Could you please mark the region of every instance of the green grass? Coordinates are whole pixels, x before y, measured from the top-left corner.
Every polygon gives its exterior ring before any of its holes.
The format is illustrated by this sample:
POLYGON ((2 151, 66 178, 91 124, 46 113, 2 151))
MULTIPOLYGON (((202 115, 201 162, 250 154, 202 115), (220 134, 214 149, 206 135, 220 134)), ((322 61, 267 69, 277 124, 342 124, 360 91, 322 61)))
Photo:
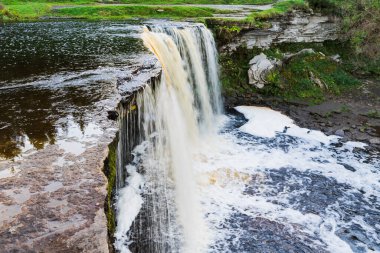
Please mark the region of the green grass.
POLYGON ((279 72, 280 77, 276 84, 276 86, 282 87, 280 92, 286 97, 291 99, 295 98, 299 98, 316 103, 323 101, 325 92, 338 95, 344 90, 348 88, 353 87, 359 83, 357 79, 356 79, 345 71, 337 64, 327 57, 317 53, 314 54, 306 54, 295 57, 279 72), (320 80, 326 88, 322 89, 315 84, 311 77, 311 75, 320 80))
POLYGON ((373 118, 380 119, 380 111, 378 111, 375 109, 370 111, 367 113, 367 115, 368 117, 373 118))
POLYGON ((53 16, 62 17, 82 18, 87 19, 93 20, 106 19, 118 19, 141 18, 165 18, 180 19, 184 18, 207 17, 211 17, 215 13, 221 12, 211 8, 199 7, 178 6, 172 7, 162 7, 140 6, 84 6, 82 7, 78 7, 58 9, 52 11, 53 16))
POLYGON ((271 8, 267 10, 254 12, 247 17, 247 21, 254 22, 259 20, 263 20, 283 15, 290 11, 294 9, 302 9, 300 10, 308 9, 308 7, 307 3, 303 0, 288 0, 284 1, 278 2, 273 5, 273 8, 271 8))
POLYGON ((47 0, 0 0, 0 6, 6 6, 0 9, 0 21, 20 21, 37 20, 42 17, 53 17, 80 18, 93 20, 114 19, 145 18, 171 18, 176 19, 210 17, 216 13, 229 13, 232 11, 222 11, 210 8, 203 7, 183 6, 164 6, 170 4, 266 4, 275 2, 277 0, 162 0, 70 0, 55 0, 51 1, 47 0), (113 4, 132 4, 127 6, 111 5, 113 4), (53 7, 63 6, 67 8, 55 8, 53 7), (161 5, 159 6, 150 6, 148 5, 161 5))
POLYGON ((12 5, 17 4, 38 2, 39 3, 46 3, 75 4, 85 4, 108 3, 116 3, 131 4, 154 5, 177 4, 259 4, 257 5, 264 4, 268 4, 276 2, 276 0, 98 0, 100 1, 94 0, 52 0, 54 1, 44 0, 2 0, 0 2, 6 5, 12 5))
POLYGON ((312 8, 327 14, 332 14, 340 16, 343 20, 341 33, 342 37, 350 41, 357 54, 361 54, 372 59, 380 59, 380 34, 379 30, 380 18, 380 1, 378 0, 308 0, 309 4, 312 8))
POLYGON ((274 2, 274 0, 162 0, 145 0, 147 1, 139 0, 121 0, 119 1, 123 3, 140 4, 155 4, 159 5, 166 4, 269 4, 274 2))
POLYGON ((145 4, 154 5, 177 4, 268 4, 276 2, 276 0, 98 0, 100 1, 94 0, 58 0, 60 1, 55 0, 51 1, 47 0, 3 0, 0 2, 6 5, 11 4, 17 4, 37 2, 40 3, 55 3, 60 2, 58 3, 73 4, 84 4, 107 3, 112 3, 133 4, 145 4))
POLYGON ((224 95, 229 96, 238 93, 242 95, 252 93, 258 93, 269 96, 275 96, 283 98, 287 100, 302 100, 314 104, 322 102, 327 94, 339 95, 343 91, 357 86, 360 82, 348 72, 344 65, 338 64, 329 58, 336 54, 338 49, 342 48, 342 45, 336 42, 334 46, 332 42, 327 44, 317 43, 290 43, 271 47, 270 49, 263 50, 256 48, 252 49, 248 49, 244 47, 238 49, 231 55, 221 55, 220 63, 221 67, 221 78, 224 95), (248 77, 247 73, 249 68, 248 61, 261 52, 271 58, 282 59, 285 52, 297 52, 304 48, 314 48, 316 52, 324 52, 326 56, 320 53, 299 55, 293 58, 280 69, 273 71, 267 78, 268 84, 262 89, 258 89, 253 86, 248 84, 248 77), (319 79, 327 88, 322 89, 316 85, 311 76, 319 79))
POLYGON ((332 55, 339 54, 342 62, 341 67, 347 72, 352 73, 357 75, 372 76, 380 76, 380 59, 378 58, 372 59, 363 54, 356 54, 356 49, 354 45, 349 41, 327 41, 323 43, 283 43, 277 46, 281 50, 285 52, 290 52, 294 53, 299 51, 304 48, 313 48, 316 52, 321 52, 326 55, 332 55))
POLYGON ((15 19, 35 19, 48 14, 50 12, 51 8, 52 7, 48 4, 42 3, 30 3, 26 5, 25 4, 9 5, 6 7, 7 9, 15 19))
POLYGON ((205 7, 181 6, 140 6, 136 5, 122 6, 114 5, 68 6, 65 8, 54 9, 55 4, 47 3, 38 3, 34 3, 11 5, 7 5, 6 8, 7 16, 9 20, 19 21, 36 20, 42 17, 60 18, 76 18, 92 20, 107 20, 120 19, 143 18, 164 18, 179 19, 205 17, 212 17, 213 14, 218 13, 228 13, 231 11, 223 11, 205 7))

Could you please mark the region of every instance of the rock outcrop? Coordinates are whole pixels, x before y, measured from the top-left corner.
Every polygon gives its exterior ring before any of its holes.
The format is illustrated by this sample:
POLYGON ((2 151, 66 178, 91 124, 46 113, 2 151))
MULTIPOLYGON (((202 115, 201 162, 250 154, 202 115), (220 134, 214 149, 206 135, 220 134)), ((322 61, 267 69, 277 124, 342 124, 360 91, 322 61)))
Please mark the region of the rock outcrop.
MULTIPOLYGON (((285 54, 282 60, 268 58, 264 53, 259 54, 250 60, 249 64, 250 68, 249 67, 248 74, 249 84, 261 89, 265 86, 268 82, 267 78, 269 74, 277 68, 279 68, 288 62, 293 58, 300 55, 305 54, 312 54, 316 52, 312 49, 303 49, 296 53, 290 54, 285 54)), ((314 74, 310 71, 310 77, 317 86, 323 89, 328 89, 327 85, 322 82, 321 80, 314 76, 314 74)))
POLYGON ((267 82, 267 77, 273 69, 274 69, 278 66, 281 65, 281 62, 277 60, 272 60, 267 57, 264 53, 262 53, 252 58, 249 63, 250 67, 248 71, 249 84, 254 86, 258 88, 263 88, 264 86, 267 82))
POLYGON ((333 40, 337 39, 338 20, 332 17, 324 16, 316 14, 307 13, 295 11, 282 18, 279 20, 274 20, 270 21, 271 27, 259 29, 255 28, 244 28, 242 31, 240 36, 236 36, 231 42, 226 45, 222 46, 222 51, 228 51, 233 50, 242 45, 246 45, 248 49, 255 47, 264 48, 268 48, 273 44, 277 44, 287 42, 322 42, 328 40, 333 40))

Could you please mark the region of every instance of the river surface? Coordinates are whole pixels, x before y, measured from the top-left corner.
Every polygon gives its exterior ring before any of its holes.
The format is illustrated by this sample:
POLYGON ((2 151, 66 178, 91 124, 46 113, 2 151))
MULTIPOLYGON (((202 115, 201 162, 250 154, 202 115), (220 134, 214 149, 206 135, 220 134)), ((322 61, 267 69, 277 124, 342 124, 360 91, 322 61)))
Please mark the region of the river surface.
POLYGON ((99 127, 93 124, 89 126, 92 116, 99 108, 98 104, 118 95, 117 86, 117 80, 130 75, 130 68, 137 60, 139 53, 144 52, 144 48, 138 37, 141 26, 124 22, 78 22, 56 22, 7 24, 0 27, 0 159, 10 159, 16 157, 29 150, 36 150, 41 149, 47 144, 55 144, 58 135, 62 138, 89 135, 99 127))

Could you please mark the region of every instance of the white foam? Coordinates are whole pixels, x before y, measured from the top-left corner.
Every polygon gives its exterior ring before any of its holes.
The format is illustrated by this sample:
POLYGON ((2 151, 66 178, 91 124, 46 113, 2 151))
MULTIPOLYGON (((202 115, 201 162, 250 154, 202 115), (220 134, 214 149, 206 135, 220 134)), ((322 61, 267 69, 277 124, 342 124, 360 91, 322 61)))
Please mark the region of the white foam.
POLYGON ((367 144, 360 142, 359 142, 350 141, 346 142, 344 146, 350 150, 351 152, 354 148, 358 148, 363 149, 367 146, 368 146, 367 144))
POLYGON ((118 194, 117 201, 118 210, 117 219, 118 223, 117 224, 115 235, 116 240, 115 243, 115 247, 120 250, 121 253, 130 253, 128 247, 123 247, 124 244, 129 242, 127 234, 133 222, 137 216, 140 210, 143 203, 143 199, 141 195, 141 189, 144 184, 144 180, 142 175, 137 172, 136 167, 132 166, 127 166, 127 171, 129 174, 127 181, 127 186, 121 189, 118 194))
MULTIPOLYGON (((317 214, 301 212, 289 203, 290 197, 308 193, 303 189, 296 191, 285 188, 282 192, 273 197, 267 196, 272 190, 268 184, 271 179, 268 173, 268 169, 275 171, 288 168, 304 173, 311 173, 331 178, 340 183, 349 185, 353 192, 366 191, 364 197, 372 195, 379 196, 380 188, 380 176, 373 164, 362 163, 361 159, 355 156, 349 151, 335 153, 330 146, 321 144, 320 138, 315 138, 318 134, 303 138, 307 133, 302 129, 290 122, 289 118, 277 112, 263 108, 256 110, 250 108, 238 107, 240 112, 244 113, 249 118, 249 122, 242 126, 239 130, 261 137, 265 135, 264 139, 254 139, 250 140, 238 139, 235 134, 225 133, 211 141, 206 138, 195 157, 195 166, 202 195, 202 203, 208 218, 208 223, 211 228, 212 236, 219 244, 225 242, 229 232, 227 220, 235 213, 247 215, 253 219, 260 217, 283 225, 291 232, 300 231, 293 236, 300 236, 300 232, 320 239, 313 241, 314 246, 323 248, 331 252, 343 253, 352 252, 351 247, 344 241, 336 235, 336 231, 347 223, 341 220, 341 216, 334 211, 326 209, 326 213, 317 214), (268 145, 269 138, 280 137, 277 133, 281 127, 291 125, 295 130, 289 135, 300 137, 299 141, 290 143, 285 150, 279 146, 268 145), (248 185, 257 185, 259 192, 253 195, 245 194, 248 185), (356 171, 347 170, 341 163, 350 164, 356 171), (253 126, 263 116, 268 112, 268 118, 253 126), (276 124, 265 129, 264 125, 270 122, 276 122, 276 124)), ((371 238, 376 238, 373 228, 360 218, 353 217, 353 222, 360 224, 371 238)), ((234 243, 238 244, 240 234, 244 232, 234 227, 235 238, 234 243)), ((295 181, 301 179, 296 174, 290 178, 295 181)), ((354 146, 362 146, 359 142, 354 146)), ((327 137, 326 142, 331 140, 327 137)))
POLYGON ((312 130, 305 128, 301 128, 294 124, 293 120, 287 116, 279 112, 266 107, 248 106, 239 106, 234 108, 241 113, 249 120, 247 124, 243 125, 240 129, 242 131, 256 136, 270 138, 274 138, 277 133, 282 133, 296 137, 302 138, 310 140, 317 141, 324 143, 329 143, 334 140, 336 140, 340 137, 334 136, 327 136, 323 133, 319 131, 312 130))

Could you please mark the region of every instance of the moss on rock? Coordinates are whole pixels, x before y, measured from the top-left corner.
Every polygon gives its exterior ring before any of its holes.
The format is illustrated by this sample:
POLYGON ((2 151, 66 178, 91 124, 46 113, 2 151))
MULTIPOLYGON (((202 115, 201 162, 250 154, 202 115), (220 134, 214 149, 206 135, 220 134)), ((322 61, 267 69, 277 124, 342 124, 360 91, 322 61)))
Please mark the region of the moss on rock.
POLYGON ((289 101, 294 100, 300 100, 313 104, 322 102, 327 94, 338 95, 344 90, 356 85, 360 82, 349 73, 349 66, 335 61, 330 57, 338 52, 333 47, 332 42, 325 43, 292 43, 275 45, 268 49, 260 49, 258 48, 248 49, 244 46, 239 48, 232 53, 222 54, 220 58, 221 72, 221 78, 224 96, 226 97, 233 96, 243 97, 247 94, 255 93, 266 96, 275 96, 289 101), (279 68, 271 72, 267 77, 267 83, 263 89, 259 89, 253 86, 248 84, 248 73, 250 59, 262 52, 271 58, 283 60, 286 53, 294 53, 306 48, 313 48, 316 53, 308 54, 301 54, 294 57, 287 61, 279 68))
POLYGON ((104 173, 108 179, 107 192, 107 196, 105 202, 105 211, 107 219, 107 225, 109 238, 112 245, 114 232, 115 232, 116 224, 115 210, 113 205, 114 201, 115 192, 116 176, 116 163, 117 157, 118 137, 116 137, 113 142, 109 144, 108 149, 109 147, 109 153, 107 158, 104 162, 104 173))

